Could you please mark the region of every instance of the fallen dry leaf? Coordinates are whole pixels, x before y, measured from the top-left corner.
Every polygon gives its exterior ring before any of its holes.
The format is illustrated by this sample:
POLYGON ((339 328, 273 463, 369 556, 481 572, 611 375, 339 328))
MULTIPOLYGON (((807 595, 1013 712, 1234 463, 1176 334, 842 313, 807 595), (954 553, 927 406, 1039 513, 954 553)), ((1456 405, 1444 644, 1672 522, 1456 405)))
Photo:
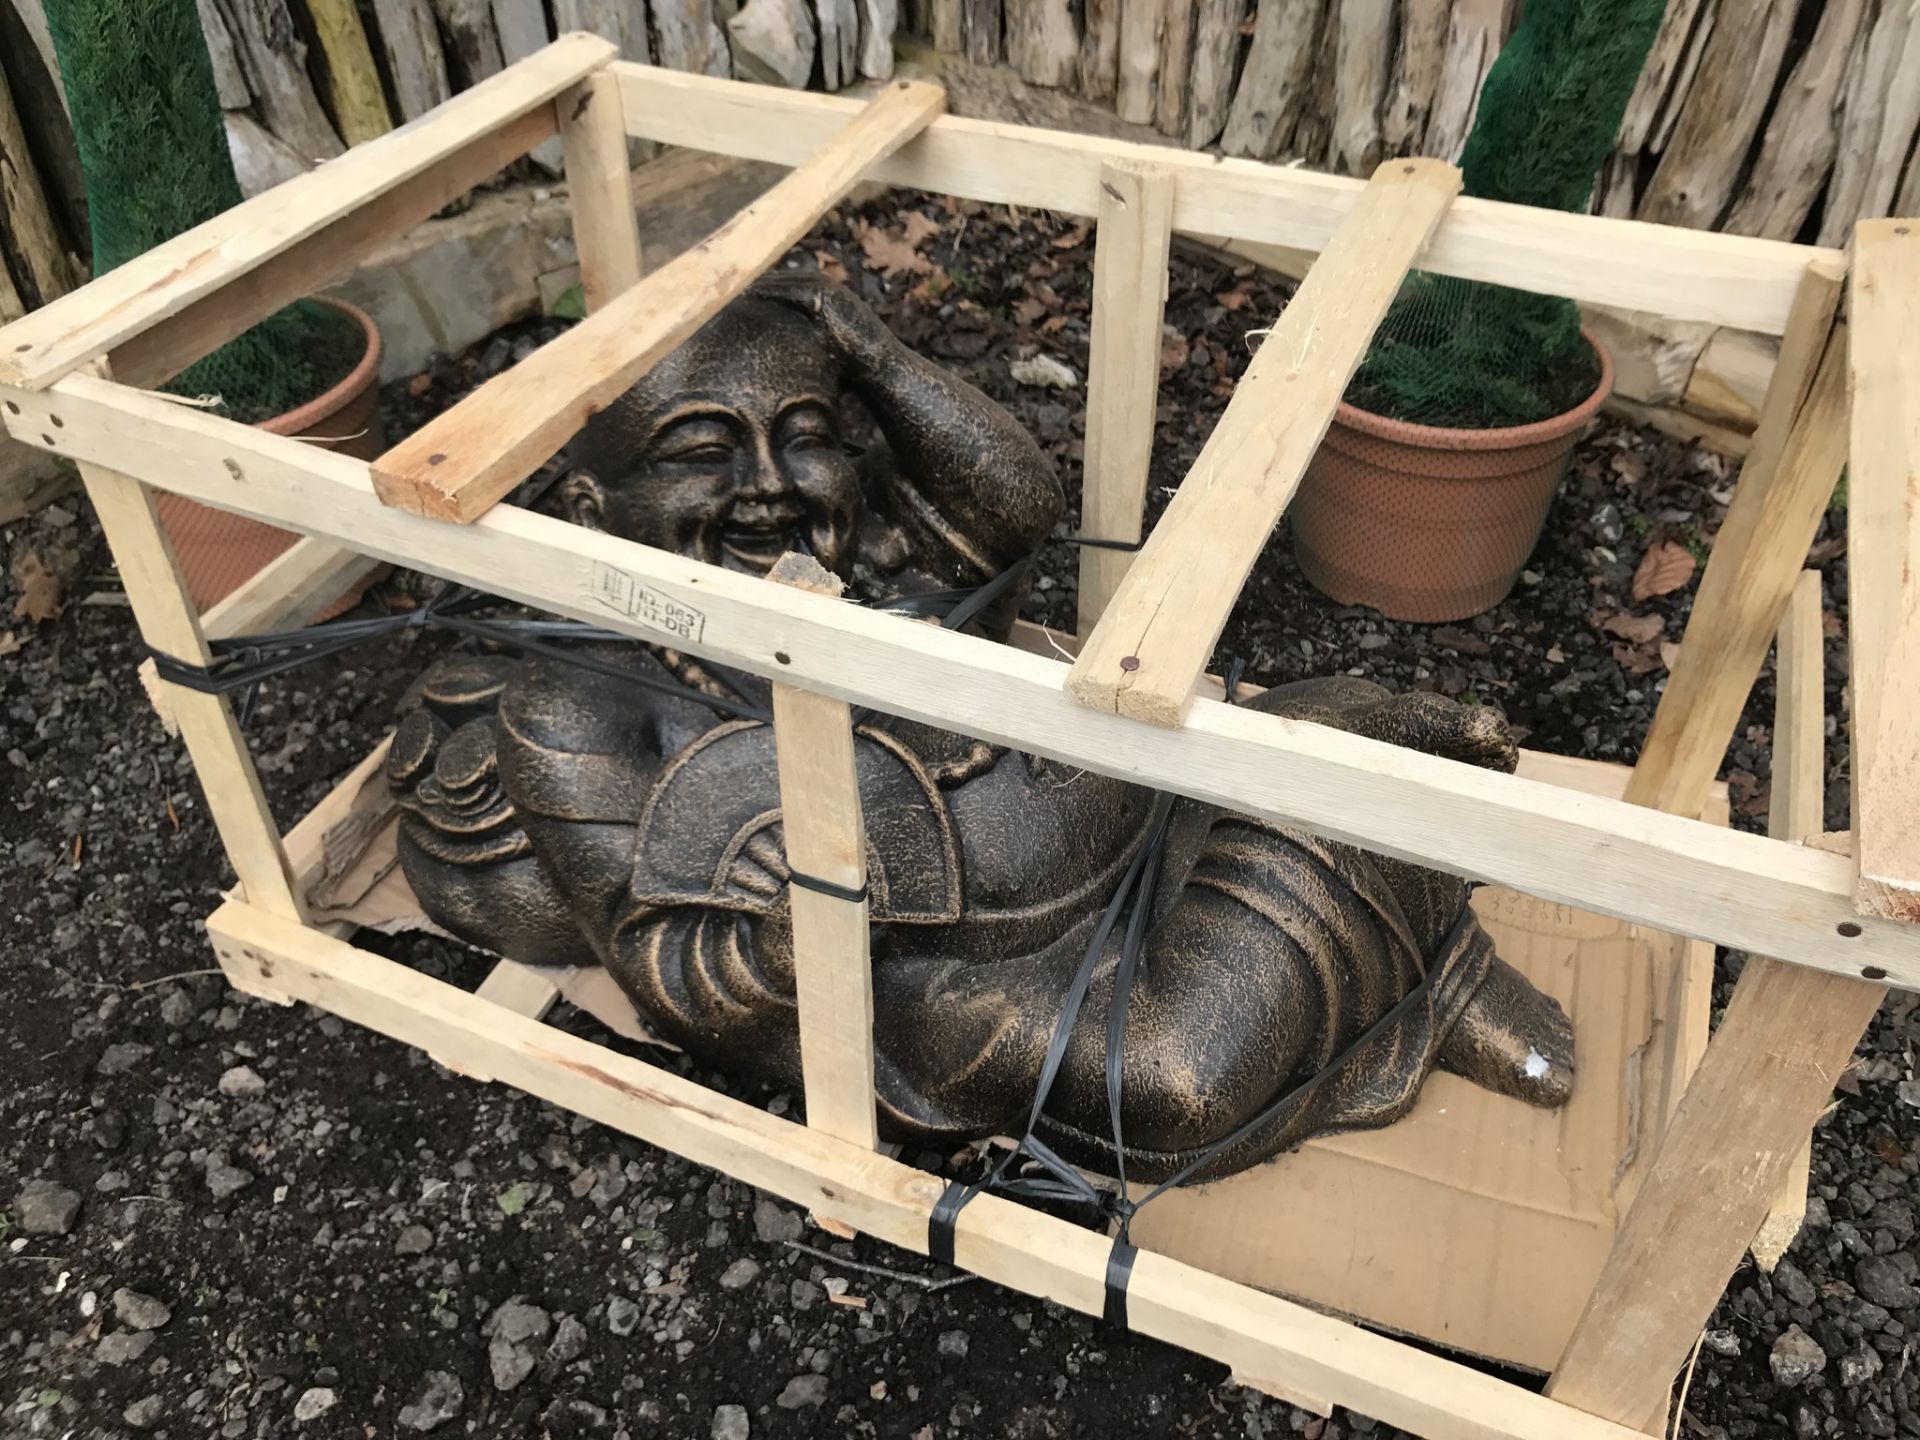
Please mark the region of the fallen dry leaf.
POLYGON ((1160 368, 1163 373, 1184 367, 1188 361, 1190 350, 1187 338, 1171 326, 1163 326, 1163 337, 1160 361, 1160 368))
POLYGON ((1039 326, 1041 333, 1051 336, 1058 333, 1067 322, 1067 317, 1063 314, 1057 314, 1050 317, 1039 326))
POLYGON ((848 272, 840 260, 829 252, 822 250, 814 253, 819 272, 834 282, 844 284, 848 282, 848 272))
POLYGON ((917 211, 911 211, 903 218, 903 228, 906 241, 916 249, 929 238, 940 233, 941 227, 938 222, 917 211))
POLYGON ((1686 586, 1694 574, 1697 563, 1688 548, 1670 541, 1661 541, 1649 547, 1635 573, 1631 588, 1632 597, 1636 602, 1671 593, 1686 586))
POLYGON ((1013 306, 1013 314, 1023 325, 1032 325, 1041 319, 1047 312, 1047 305, 1038 298, 1029 296, 1022 299, 1013 306))
POLYGON ((1680 652, 1679 644, 1672 642, 1662 641, 1658 647, 1658 651, 1662 665, 1671 672, 1680 652))
POLYGON ((58 618, 64 607, 64 593, 60 580, 35 549, 25 549, 15 560, 12 567, 12 579, 19 592, 13 611, 14 617, 41 623, 58 618))
POLYGON ((871 267, 889 278, 907 274, 926 275, 932 270, 932 262, 920 255, 904 237, 870 226, 859 237, 860 245, 871 267))
POLYGON ((913 297, 920 300, 938 302, 952 287, 951 278, 944 269, 936 265, 932 267, 929 274, 908 292, 913 297))
POLYGON ((1243 280, 1231 288, 1218 294, 1214 297, 1217 302, 1230 311, 1238 311, 1246 305, 1250 298, 1251 284, 1250 280, 1243 280))
POLYGON ((13 654, 21 649, 22 645, 14 631, 10 630, 0 634, 0 657, 13 654))
POLYGON ((1613 657, 1624 669, 1635 675, 1647 674, 1661 667, 1658 658, 1643 649, 1621 645, 1617 645, 1611 648, 1613 657))
POLYGON ((1653 641, 1664 633, 1665 625, 1663 618, 1657 615, 1634 615, 1621 612, 1597 618, 1598 628, 1635 644, 1645 644, 1653 641))
POLYGON ((1091 229, 1091 222, 1084 218, 1076 220, 1067 232, 1054 238, 1051 243, 1053 248, 1063 250, 1076 248, 1085 241, 1091 229))

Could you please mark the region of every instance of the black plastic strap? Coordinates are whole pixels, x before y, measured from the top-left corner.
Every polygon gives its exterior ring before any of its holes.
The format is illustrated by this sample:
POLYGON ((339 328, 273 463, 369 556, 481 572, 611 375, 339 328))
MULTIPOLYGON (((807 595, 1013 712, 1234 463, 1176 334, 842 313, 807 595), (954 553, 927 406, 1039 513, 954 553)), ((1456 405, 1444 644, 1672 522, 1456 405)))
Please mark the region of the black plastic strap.
POLYGON ((1126 552, 1139 552, 1144 546, 1145 540, 1124 541, 1076 535, 1063 537, 1066 543, 1086 548, 1094 548, 1126 552))
POLYGON ((789 876, 790 883, 804 889, 852 903, 864 903, 869 897, 869 887, 864 881, 857 889, 803 873, 797 870, 791 870, 789 876))
POLYGON ((978 1193, 980 1187, 956 1180, 948 1184, 930 1215, 928 1251, 930 1258, 942 1264, 951 1265, 955 1264, 955 1242, 957 1221, 962 1209, 978 1193))
POLYGON ((1129 1328, 1127 1293, 1138 1248, 1122 1237, 1117 1237, 1110 1251, 1105 1272, 1103 1317, 1106 1322, 1124 1329, 1129 1328))

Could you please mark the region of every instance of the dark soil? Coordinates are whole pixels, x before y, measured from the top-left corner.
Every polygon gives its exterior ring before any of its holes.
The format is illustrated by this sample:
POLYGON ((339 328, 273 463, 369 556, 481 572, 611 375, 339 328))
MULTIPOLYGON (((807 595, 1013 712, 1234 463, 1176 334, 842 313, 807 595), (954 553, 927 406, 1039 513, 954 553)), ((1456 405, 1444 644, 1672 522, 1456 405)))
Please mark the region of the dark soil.
MULTIPOLYGON (((279 1009, 232 994, 215 973, 200 922, 230 879, 180 745, 161 734, 133 677, 140 653, 91 515, 72 500, 14 528, 0 606, 32 605, 50 572, 66 596, 58 618, 0 620, 0 749, 10 804, 0 808, 1 1048, 0 1436, 395 1436, 448 1412, 438 1435, 571 1436, 1342 1436, 1393 1432, 1343 1412, 1327 1423, 1228 1383, 1223 1367, 885 1249, 821 1234, 785 1205, 507 1088, 452 1077, 421 1054, 305 1008, 279 1009)), ((1733 467, 1702 452, 1609 424, 1586 443, 1515 595, 1487 615, 1452 627, 1406 626, 1324 600, 1302 582, 1285 542, 1271 544, 1221 643, 1261 683, 1343 671, 1500 705, 1536 748, 1626 762, 1637 752, 1692 588, 1633 604, 1631 580, 1648 547, 1669 541, 1704 553, 1723 514, 1733 467)), ((1743 1266, 1712 1322, 1689 1393, 1685 1433, 1698 1436, 1920 1436, 1913 1357, 1920 1320, 1913 1008, 1888 1004, 1817 1134, 1813 1214, 1791 1257, 1771 1279, 1743 1266), (1806 1379, 1791 1378, 1795 1324, 1819 1347, 1806 1379)), ((961 370, 1028 423, 1077 495, 1082 392, 1017 385, 1009 364, 1043 352, 1085 377, 1091 242, 1063 220, 893 197, 832 219, 795 254, 807 266, 826 254, 914 346, 961 370), (883 277, 866 256, 892 256, 910 207, 934 226, 908 253, 936 268, 883 277)), ((403 686, 442 642, 413 633, 267 686, 246 722, 271 802, 291 820, 377 739, 403 686)), ((1246 331, 1270 322, 1285 292, 1257 275, 1183 253, 1174 266, 1153 491, 1155 514, 1199 449, 1246 361, 1246 331)), ((558 329, 524 325, 387 393, 396 435, 558 329)), ((1738 825, 1764 817, 1772 685, 1764 677, 1727 758, 1738 825)), ((1828 584, 1831 712, 1842 715, 1843 529, 1830 524, 1817 552, 1828 584)), ((1072 628, 1075 552, 1058 543, 1043 551, 1030 617, 1072 628)), ((383 948, 431 973, 474 985, 485 962, 431 937, 402 937, 383 948)), ((1831 748, 1829 823, 1845 822, 1844 737, 1831 748)))

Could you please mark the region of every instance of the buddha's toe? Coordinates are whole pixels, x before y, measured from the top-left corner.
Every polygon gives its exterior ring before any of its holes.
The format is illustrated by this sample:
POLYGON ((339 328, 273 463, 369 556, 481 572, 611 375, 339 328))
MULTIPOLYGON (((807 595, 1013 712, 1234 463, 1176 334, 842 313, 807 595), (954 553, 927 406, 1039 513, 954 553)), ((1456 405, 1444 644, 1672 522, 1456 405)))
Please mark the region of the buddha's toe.
POLYGON ((1574 1036, 1572 1026, 1562 1007, 1505 962, 1496 959, 1487 977, 1454 1026, 1440 1052, 1440 1065, 1490 1090, 1545 1108, 1559 1107, 1569 1096, 1574 1072, 1574 1036))

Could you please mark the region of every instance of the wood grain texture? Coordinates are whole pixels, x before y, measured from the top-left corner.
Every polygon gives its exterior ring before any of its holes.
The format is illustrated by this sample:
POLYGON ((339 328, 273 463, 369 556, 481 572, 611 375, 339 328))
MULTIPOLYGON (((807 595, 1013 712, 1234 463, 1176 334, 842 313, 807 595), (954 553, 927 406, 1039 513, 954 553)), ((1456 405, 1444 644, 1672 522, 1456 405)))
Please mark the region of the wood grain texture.
POLYGON ((1837 245, 1846 243, 1856 220, 1884 217, 1896 192, 1899 169, 1920 118, 1920 11, 1907 0, 1890 0, 1882 5, 1848 72, 1838 147, 1823 212, 1821 237, 1837 245))
POLYGON ((95 357, 114 350, 205 297, 211 296, 318 232, 413 181, 465 147, 538 108, 545 109, 555 97, 606 62, 612 48, 590 36, 565 37, 534 58, 458 96, 427 122, 388 133, 338 160, 238 206, 158 246, 8 328, 0 338, 0 382, 42 387, 95 357))
MULTIPOLYGON (((1463 197, 1452 207, 1421 263, 1430 271, 1776 335, 1781 333, 1805 267, 1813 260, 1843 260, 1839 253, 1777 242, 1534 209, 1463 197)), ((993 203, 1033 206, 1089 217, 1098 215, 1100 165, 1114 159, 1164 164, 1177 179, 1175 230, 1319 251, 1366 188, 1362 180, 1097 137, 949 116, 935 122, 924 137, 872 168, 865 178, 993 203)), ((849 98, 751 88, 705 78, 617 64, 631 134, 673 145, 789 165, 802 161, 856 111, 860 102, 849 98)))
POLYGON ((1745 4, 1719 6, 1698 72, 1668 144, 1639 204, 1638 218, 1657 223, 1712 229, 1724 213, 1738 181, 1742 163, 1764 118, 1801 0, 1754 0, 1745 4))
POLYGON ((1188 91, 1186 142, 1193 149, 1203 148, 1221 137, 1232 103, 1242 37, 1240 32, 1248 7, 1247 0, 1199 0, 1195 23, 1195 37, 1188 91))
POLYGON ((1416 153, 1421 147, 1444 59, 1451 0, 1403 0, 1400 11, 1398 43, 1394 51, 1393 77, 1381 119, 1382 141, 1388 155, 1416 153))
POLYGON ((1797 235, 1828 182, 1838 147, 1846 79, 1868 9, 1868 0, 1830 0, 1807 49, 1795 65, 1775 105, 1755 164, 1723 228, 1734 233, 1790 240, 1797 235))
POLYGON ((587 312, 597 312, 639 281, 643 270, 619 85, 604 70, 589 77, 557 100, 554 105, 564 149, 575 242, 587 312))
POLYGON ((326 60, 329 91, 342 136, 350 147, 373 139, 393 128, 365 30, 353 0, 307 0, 307 7, 326 60))
POLYGON ((1307 98, 1317 40, 1327 0, 1269 0, 1258 7, 1254 30, 1220 144, 1227 154, 1264 159, 1273 156, 1288 139, 1307 98))
POLYGON ((1192 468, 1072 669, 1067 691, 1078 703, 1163 726, 1179 726, 1234 601, 1317 448, 1375 329, 1460 187, 1459 171, 1436 161, 1404 160, 1383 165, 1264 340, 1192 468))
POLYGON ((646 9, 643 0, 550 0, 556 28, 560 33, 575 32, 596 35, 615 44, 621 60, 646 64, 651 58, 646 9))
POLYGON ((1396 36, 1396 0, 1344 0, 1338 18, 1330 164, 1349 175, 1371 171, 1381 160, 1384 148, 1383 111, 1393 74, 1396 36))
POLYGON ((431 0, 445 36, 452 43, 452 56, 456 70, 470 85, 498 73, 504 67, 500 40, 489 0, 431 0))
POLYGON ((1147 124, 1152 122, 1155 109, 1155 84, 1158 72, 1166 0, 1118 0, 1120 16, 1118 34, 1117 79, 1114 108, 1120 118, 1132 123, 1147 124))
POLYGON ((1004 0, 1005 44, 1008 63, 1029 83, 1049 87, 1071 86, 1075 78, 1081 40, 1069 0, 1004 0))
POLYGON ((1154 124, 1163 133, 1177 136, 1184 132, 1187 118, 1196 20, 1196 0, 1163 0, 1160 54, 1156 79, 1154 124))
MULTIPOLYGON (((292 872, 244 739, 225 698, 168 685, 168 698, 220 839, 251 903, 297 922, 305 918, 305 908, 293 885, 292 872)), ((211 658, 187 590, 147 487, 127 476, 82 463, 79 469, 146 644, 190 664, 206 665, 211 658)))
POLYGON ((1920 357, 1914 345, 1920 330, 1920 221, 1864 221, 1856 228, 1849 311, 1852 317, 1852 437, 1848 492, 1849 590, 1853 820, 1861 906, 1877 915, 1920 920, 1920 357))
MULTIPOLYGON (((874 1068, 872 979, 868 901, 843 899, 795 884, 788 885, 793 935, 793 967, 808 1126, 869 1150, 878 1146, 874 1068)), ((774 684, 772 703, 785 853, 792 872, 862 893, 867 885, 866 836, 856 769, 851 711, 846 702, 794 686, 774 684)), ((770 581, 838 598, 843 585, 808 556, 787 555, 773 568, 770 581)))
POLYGON ((363 463, 89 377, 69 377, 49 391, 0 390, 0 416, 13 436, 107 468, 160 474, 171 491, 568 617, 587 620, 714 661, 1117 777, 1572 906, 1849 976, 1875 966, 1896 984, 1920 989, 1920 963, 1910 926, 1856 913, 1851 856, 1795 846, 1402 749, 1379 741, 1200 700, 1179 732, 1084 709, 1064 695, 1064 663, 786 589, 514 507, 499 507, 471 526, 445 525, 381 505, 363 463), (645 593, 646 606, 611 604, 611 596, 645 593), (674 616, 698 616, 695 638, 674 616))
MULTIPOLYGON (((1803 841, 1817 838, 1824 833, 1825 764, 1824 641, 1821 577, 1817 570, 1802 571, 1776 636, 1776 682, 1768 834, 1777 839, 1803 841)), ((1748 1248, 1758 1266, 1769 1275, 1789 1249, 1805 1221, 1811 1163, 1811 1134, 1805 1137, 1748 1248)))
MULTIPOLYGON (((1161 331, 1167 289, 1174 184, 1164 170, 1117 162, 1102 170, 1103 201, 1096 238, 1080 534, 1097 539, 1136 543, 1141 537, 1159 391, 1161 331)), ((1086 545, 1079 553, 1078 634, 1088 637, 1131 567, 1133 553, 1086 545)))
MULTIPOLYGON (((45 304, 70 291, 80 275, 60 238, 45 191, 27 145, 25 131, 4 75, 0 75, 0 219, 4 219, 8 239, 24 266, 23 280, 31 291, 23 298, 31 304, 45 304)), ((0 257, 0 269, 5 267, 4 257, 0 257)))
POLYGON ((381 499, 401 509, 465 523, 483 513, 575 435, 590 415, 628 389, 649 367, 741 293, 846 194, 869 166, 919 133, 944 106, 944 90, 921 82, 893 82, 812 158, 700 243, 511 370, 498 376, 377 460, 371 470, 381 499))
POLYGON ((310 162, 339 156, 343 148, 307 73, 307 50, 286 0, 214 0, 224 19, 254 101, 267 128, 310 162))
POLYGON ((1440 74, 1430 110, 1427 131, 1420 147, 1420 153, 1450 161, 1459 158, 1472 124, 1482 84, 1505 40, 1510 13, 1510 0, 1456 0, 1449 21, 1440 74))
POLYGON ((371 0, 402 118, 411 122, 445 102, 451 93, 439 31, 427 0, 371 0))
MULTIPOLYGON (((661 1069, 529 1019, 335 938, 239 903, 228 903, 208 919, 208 931, 229 981, 244 992, 282 1003, 303 1000, 417 1047, 460 1058, 520 1089, 911 1252, 926 1253, 929 1216, 943 1189, 941 1180, 863 1147, 774 1116, 661 1069)), ((1640 1440, 1633 1431, 1581 1414, 1493 1376, 1146 1251, 1137 1258, 1129 1289, 1130 1329, 1208 1357, 1260 1382, 1332 1401, 1436 1440, 1640 1440)), ((956 1259, 960 1267, 1011 1288, 1095 1315, 1101 1314, 1110 1242, 1104 1235, 987 1193, 966 1206, 957 1224, 956 1259)))
POLYGON ((1688 625, 1627 792, 1628 801, 1691 816, 1699 814, 1843 466, 1847 463, 1846 331, 1832 324, 1844 280, 1837 267, 1810 265, 1746 462, 1700 583, 1688 625))
POLYGON ((1090 99, 1102 100, 1113 98, 1117 89, 1122 0, 1085 0, 1083 11, 1083 38, 1079 68, 1079 92, 1090 99))
MULTIPOLYGON (((1626 1425, 1664 1412, 1667 1392, 1745 1251, 1804 1152, 1809 1133, 1886 991, 1883 985, 1808 971, 1757 955, 1747 960, 1723 1020, 1668 1127, 1650 1171, 1616 1235, 1606 1265, 1546 1390, 1551 1398, 1626 1425)), ((1800 825, 1817 835, 1824 787, 1819 576, 1796 581, 1797 608, 1782 628, 1781 699, 1776 716, 1772 830, 1800 825)))
POLYGON ((252 96, 225 20, 214 0, 196 0, 198 15, 214 72, 218 97, 222 108, 228 110, 244 109, 252 103, 252 96))

